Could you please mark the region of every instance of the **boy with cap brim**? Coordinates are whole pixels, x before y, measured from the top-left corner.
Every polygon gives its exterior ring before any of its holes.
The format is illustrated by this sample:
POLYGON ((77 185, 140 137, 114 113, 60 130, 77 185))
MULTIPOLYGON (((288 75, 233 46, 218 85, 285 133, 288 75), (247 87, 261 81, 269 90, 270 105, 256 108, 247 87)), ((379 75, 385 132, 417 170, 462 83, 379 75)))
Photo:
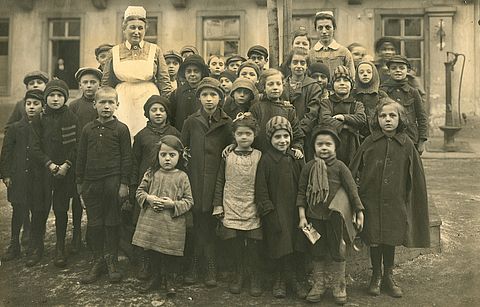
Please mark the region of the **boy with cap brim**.
POLYGON ((251 47, 250 47, 247 53, 247 55, 248 59, 252 61, 259 67, 260 71, 264 70, 266 65, 268 61, 268 50, 264 47, 260 45, 255 45, 251 47))
POLYGON ((380 88, 387 93, 388 96, 402 105, 405 109, 408 118, 408 122, 406 132, 415 145, 419 153, 422 154, 425 148, 424 144, 427 139, 428 122, 428 118, 422 98, 419 90, 409 84, 408 75, 408 71, 411 67, 409 61, 404 57, 399 55, 394 55, 387 63, 390 77, 382 84, 380 88))
MULTIPOLYGON (((28 73, 24 76, 23 83, 25 84, 26 90, 39 89, 43 91, 45 87, 49 80, 48 74, 44 72, 40 71, 33 71, 28 73)), ((25 108, 24 103, 25 103, 24 99, 20 99, 22 100, 17 101, 12 112, 9 117, 6 124, 4 129, 7 130, 9 126, 15 122, 20 120, 25 114, 25 108)))
POLYGON ((184 60, 185 59, 189 56, 192 55, 199 55, 199 51, 198 50, 195 46, 187 45, 183 47, 182 47, 180 51, 180 54, 184 60))
MULTIPOLYGON (((50 208, 53 202, 53 210, 55 214, 56 238, 56 252, 54 265, 63 269, 66 265, 65 240, 68 219, 67 214, 69 206, 69 200, 74 194, 74 170, 71 168, 75 165, 78 136, 78 118, 65 104, 69 96, 69 90, 67 84, 61 80, 51 80, 47 85, 44 92, 46 103, 45 109, 41 117, 35 118, 32 124, 34 132, 32 138, 32 156, 35 162, 43 167, 42 182, 45 193, 45 208, 50 208)), ((47 215, 41 223, 46 223, 47 215)))
POLYGON ((99 68, 102 72, 103 70, 103 68, 108 58, 108 55, 113 46, 114 45, 108 44, 102 44, 96 48, 95 51, 95 55, 96 59, 99 64, 98 70, 99 68))
POLYGON ((366 117, 364 107, 360 102, 356 101, 351 94, 354 84, 354 82, 350 75, 347 67, 343 66, 338 66, 335 70, 332 79, 333 94, 327 99, 321 100, 320 113, 322 122, 335 128, 342 142, 342 146, 336 152, 337 158, 347 165, 349 164, 356 150, 360 144, 359 136, 359 132, 366 124, 366 117))
MULTIPOLYGON (((20 231, 25 220, 34 209, 38 208, 42 198, 38 188, 40 184, 39 169, 30 160, 29 140, 31 126, 30 121, 41 113, 44 103, 43 92, 37 88, 26 92, 24 99, 25 116, 20 120, 12 124, 7 131, 4 138, 0 159, 0 171, 2 179, 7 189, 7 198, 12 207, 11 234, 10 244, 6 252, 2 257, 1 261, 8 261, 16 259, 21 256, 20 238, 20 231)), ((29 247, 35 246, 35 241, 37 229, 32 229, 29 239, 29 247)))
POLYGON ((170 109, 172 116, 171 120, 174 126, 177 130, 181 131, 185 120, 192 114, 196 112, 201 106, 196 97, 196 91, 201 80, 209 75, 208 67, 201 56, 197 55, 189 55, 180 66, 178 73, 179 78, 185 78, 185 83, 183 84, 174 91, 170 97, 170 109))
POLYGON ((232 55, 226 59, 226 64, 225 62, 226 68, 226 69, 231 71, 235 73, 236 74, 241 64, 247 60, 243 57, 239 55, 232 55))
MULTIPOLYGON (((216 220, 212 215, 214 192, 218 170, 220 165, 222 150, 233 141, 231 129, 232 121, 228 115, 218 106, 224 99, 224 93, 218 80, 206 76, 199 85, 196 92, 196 96, 200 101, 202 107, 186 120, 182 132, 182 138, 183 144, 191 149, 191 156, 188 173, 191 183, 195 206, 193 208, 193 233, 187 233, 187 244, 194 242, 193 253, 189 251, 190 264, 185 281, 189 283, 195 283, 197 276, 197 266, 199 258, 204 256, 206 260, 205 284, 209 287, 216 287, 216 267, 215 234, 216 220), (194 239, 192 242, 192 234, 194 239)), ((191 250, 191 246, 185 250, 191 250)))
MULTIPOLYGON (((102 74, 100 69, 89 67, 82 67, 75 73, 75 77, 79 85, 79 87, 82 92, 82 97, 81 97, 70 102, 69 107, 72 112, 78 117, 78 131, 82 131, 84 126, 88 123, 96 119, 98 114, 94 106, 94 101, 95 95, 100 85, 102 74)), ((76 193, 72 199, 72 210, 73 232, 71 246, 71 250, 74 254, 80 251, 82 245, 81 232, 81 222, 83 209, 82 209, 79 197, 76 193)))
POLYGON ((221 86, 224 91, 226 96, 228 96, 230 93, 232 88, 233 82, 237 79, 237 75, 233 72, 229 70, 225 70, 220 74, 219 79, 221 86))
POLYGON ((180 65, 182 64, 183 60, 182 56, 177 51, 173 50, 169 50, 164 53, 164 56, 167 67, 169 76, 172 87, 172 91, 178 88, 178 78, 177 78, 180 65))

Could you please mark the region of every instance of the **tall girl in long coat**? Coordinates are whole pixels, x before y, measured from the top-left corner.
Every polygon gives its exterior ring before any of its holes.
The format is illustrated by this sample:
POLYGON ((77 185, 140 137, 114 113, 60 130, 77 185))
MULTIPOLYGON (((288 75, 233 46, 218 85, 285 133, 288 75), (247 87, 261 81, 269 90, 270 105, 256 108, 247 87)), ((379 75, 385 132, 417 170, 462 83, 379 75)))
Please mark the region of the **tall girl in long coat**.
POLYGON ((261 157, 257 170, 255 186, 255 200, 264 228, 264 238, 268 255, 274 262, 275 266, 273 290, 274 297, 283 298, 286 294, 286 278, 288 278, 293 289, 299 297, 304 298, 306 293, 296 280, 293 259, 295 230, 298 214, 296 207, 297 183, 304 163, 303 159, 299 160, 295 158, 294 154, 290 148, 290 143, 294 136, 290 122, 283 116, 274 116, 266 123, 266 137, 270 142, 267 150, 261 157))
POLYGON ((383 98, 377 108, 376 115, 377 120, 373 125, 373 132, 362 144, 355 156, 350 166, 353 175, 359 183, 359 195, 365 208, 365 224, 363 232, 363 239, 370 247, 370 254, 373 272, 368 291, 372 295, 379 295, 381 285, 392 297, 402 297, 402 290, 393 279, 393 274, 395 246, 401 246, 421 248, 430 246, 428 207, 425 177, 422 163, 418 153, 412 141, 405 132, 406 126, 405 121, 406 117, 403 107, 398 103, 388 98, 383 98), (382 277, 382 256, 383 258, 384 272, 382 277))

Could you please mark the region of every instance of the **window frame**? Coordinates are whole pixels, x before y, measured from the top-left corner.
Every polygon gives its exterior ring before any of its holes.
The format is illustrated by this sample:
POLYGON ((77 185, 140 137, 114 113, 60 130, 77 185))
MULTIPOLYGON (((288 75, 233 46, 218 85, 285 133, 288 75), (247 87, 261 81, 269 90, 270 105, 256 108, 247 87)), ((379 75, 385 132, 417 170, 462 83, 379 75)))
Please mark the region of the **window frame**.
POLYGON ((240 30, 239 37, 238 50, 238 54, 242 55, 245 54, 245 16, 245 10, 230 10, 226 11, 222 10, 217 11, 203 10, 201 11, 197 11, 196 16, 196 41, 195 45, 203 57, 205 57, 204 42, 204 38, 203 33, 204 31, 203 26, 203 22, 205 18, 227 18, 238 17, 240 30))
MULTIPOLYGON (((149 18, 153 18, 153 17, 157 18, 157 45, 162 46, 162 42, 164 41, 164 34, 162 30, 163 20, 163 15, 162 11, 148 11, 147 14, 147 19, 149 18)), ((116 38, 118 43, 122 43, 125 41, 123 36, 122 23, 123 23, 124 11, 118 11, 116 21, 118 22, 116 38)))
POLYGON ((12 18, 6 14, 4 14, 8 16, 0 18, 0 20, 6 20, 8 23, 9 28, 8 31, 8 36, 7 40, 8 44, 7 72, 6 89, 4 93, 0 92, 0 97, 5 97, 10 96, 11 92, 11 88, 12 64, 12 45, 11 41, 12 33, 12 28, 13 18, 12 18))

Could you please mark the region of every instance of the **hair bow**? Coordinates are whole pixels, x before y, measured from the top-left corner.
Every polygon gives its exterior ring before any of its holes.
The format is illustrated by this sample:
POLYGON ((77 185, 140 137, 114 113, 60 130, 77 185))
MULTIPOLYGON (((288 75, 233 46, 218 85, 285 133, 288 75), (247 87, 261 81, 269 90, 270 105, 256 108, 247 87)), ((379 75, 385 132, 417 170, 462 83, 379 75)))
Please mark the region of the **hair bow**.
POLYGON ((233 121, 234 122, 239 121, 237 120, 242 120, 244 119, 252 116, 251 112, 239 112, 236 117, 233 121))

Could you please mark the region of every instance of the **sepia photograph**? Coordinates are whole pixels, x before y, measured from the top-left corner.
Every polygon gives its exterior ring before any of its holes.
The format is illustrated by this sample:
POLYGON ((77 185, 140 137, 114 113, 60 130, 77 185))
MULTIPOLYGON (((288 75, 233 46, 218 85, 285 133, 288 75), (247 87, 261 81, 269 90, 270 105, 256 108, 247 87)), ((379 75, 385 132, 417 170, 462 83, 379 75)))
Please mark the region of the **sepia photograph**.
POLYGON ((480 125, 480 0, 0 0, 0 306, 351 306, 476 306, 480 304, 480 125))

